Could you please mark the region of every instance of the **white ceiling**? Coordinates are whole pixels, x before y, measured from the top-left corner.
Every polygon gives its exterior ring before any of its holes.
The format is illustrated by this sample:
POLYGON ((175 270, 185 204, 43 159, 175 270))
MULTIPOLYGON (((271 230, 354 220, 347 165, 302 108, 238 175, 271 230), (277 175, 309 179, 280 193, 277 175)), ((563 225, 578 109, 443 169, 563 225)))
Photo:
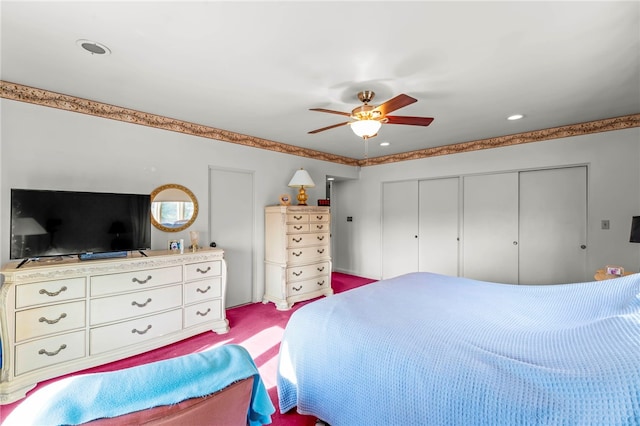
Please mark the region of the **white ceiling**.
POLYGON ((357 159, 372 157, 631 114, 640 113, 640 2, 543 2, 323 1, 238 2, 94 1, 1 1, 1 79, 11 82, 357 159), (404 92, 419 101, 392 114, 435 117, 430 127, 385 124, 377 136, 366 145, 345 126, 310 136, 307 131, 346 121, 344 116, 309 111, 309 107, 348 111, 359 105, 356 94, 364 89, 376 91, 375 105, 404 92), (100 42, 111 49, 112 55, 91 55, 76 45, 78 38, 100 42), (516 112, 527 116, 522 121, 506 121, 506 117, 516 112), (387 147, 378 146, 383 140, 392 143, 387 147))

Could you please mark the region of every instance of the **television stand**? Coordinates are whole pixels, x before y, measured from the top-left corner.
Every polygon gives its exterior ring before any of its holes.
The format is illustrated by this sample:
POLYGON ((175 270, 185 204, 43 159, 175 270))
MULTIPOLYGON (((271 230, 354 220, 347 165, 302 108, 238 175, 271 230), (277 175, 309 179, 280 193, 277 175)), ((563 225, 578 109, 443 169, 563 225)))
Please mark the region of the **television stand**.
POLYGON ((139 253, 144 257, 148 257, 148 255, 142 250, 138 250, 139 253))
POLYGON ((2 365, 0 369, 0 406, 20 399, 39 382, 129 357, 167 345, 207 331, 226 333, 230 328, 225 314, 226 268, 223 249, 208 248, 182 254, 165 251, 147 251, 147 257, 140 256, 92 261, 69 258, 57 263, 30 262, 18 269, 15 262, 5 265, 1 271, 6 280, 0 288, 0 344, 2 348, 2 365))

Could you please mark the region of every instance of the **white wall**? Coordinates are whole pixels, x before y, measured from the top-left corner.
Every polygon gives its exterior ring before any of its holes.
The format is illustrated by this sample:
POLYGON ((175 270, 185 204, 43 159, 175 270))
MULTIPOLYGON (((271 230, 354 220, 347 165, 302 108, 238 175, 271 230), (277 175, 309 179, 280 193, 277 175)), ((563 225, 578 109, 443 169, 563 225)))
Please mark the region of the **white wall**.
POLYGON ((286 187, 295 170, 301 167, 307 169, 316 183, 316 187, 308 189, 308 205, 315 205, 318 198, 325 198, 325 175, 357 177, 357 168, 218 141, 9 100, 1 99, 0 104, 1 111, 0 182, 0 258, 3 264, 9 261, 10 227, 10 188, 81 190, 111 192, 150 193, 154 188, 167 183, 176 183, 188 187, 198 199, 200 210, 198 218, 192 227, 182 233, 170 234, 152 228, 152 249, 164 249, 169 238, 183 238, 188 242, 188 230, 201 231, 201 242, 211 242, 211 232, 208 228, 209 204, 209 166, 253 171, 255 179, 255 250, 256 292, 258 300, 262 297, 264 278, 264 206, 278 203, 278 196, 285 192, 295 196, 296 190, 286 187))
MULTIPOLYGON (((340 182, 335 186, 337 211, 333 213, 336 224, 336 252, 345 256, 336 256, 334 263, 335 269, 377 279, 381 277, 381 188, 383 182, 421 179, 503 171, 510 171, 583 164, 588 165, 588 252, 587 269, 594 271, 608 264, 620 265, 631 271, 638 272, 640 265, 640 244, 628 243, 632 215, 640 215, 640 128, 622 130, 486 150, 362 168, 359 180, 340 182), (602 218, 610 220, 611 230, 599 229, 602 218), (353 216, 353 222, 346 224, 346 216, 353 216)), ((591 275, 584 279, 593 279, 591 275)))

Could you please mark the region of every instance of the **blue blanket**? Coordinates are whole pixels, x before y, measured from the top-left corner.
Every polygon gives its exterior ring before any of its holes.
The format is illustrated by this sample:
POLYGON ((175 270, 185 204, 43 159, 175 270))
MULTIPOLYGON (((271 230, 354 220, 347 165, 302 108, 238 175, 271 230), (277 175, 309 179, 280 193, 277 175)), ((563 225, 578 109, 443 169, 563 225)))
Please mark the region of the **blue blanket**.
POLYGON ((280 410, 285 412, 297 406, 298 412, 317 416, 334 426, 349 425, 506 425, 640 425, 640 274, 605 281, 551 286, 522 286, 490 283, 426 273, 414 273, 372 284, 308 304, 293 314, 286 328, 280 350, 277 380, 280 410))
POLYGON ((271 424, 271 415, 275 410, 253 360, 244 347, 236 345, 226 345, 211 350, 112 372, 81 375, 60 380, 42 388, 29 397, 10 414, 3 425, 46 425, 77 424, 100 418, 116 416, 156 406, 173 404, 194 397, 200 397, 222 389, 235 382, 250 377, 255 376, 248 416, 249 425, 271 424))

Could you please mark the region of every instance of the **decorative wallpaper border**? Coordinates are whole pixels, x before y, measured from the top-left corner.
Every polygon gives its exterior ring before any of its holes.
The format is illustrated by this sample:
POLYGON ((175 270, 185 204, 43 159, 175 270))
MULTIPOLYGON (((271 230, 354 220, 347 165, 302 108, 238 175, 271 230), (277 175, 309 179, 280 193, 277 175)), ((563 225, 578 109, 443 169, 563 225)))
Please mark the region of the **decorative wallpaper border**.
POLYGON ((354 166, 369 166, 425 158, 514 145, 635 127, 640 127, 640 113, 630 115, 516 134, 460 143, 444 146, 360 160, 299 147, 269 140, 161 116, 71 96, 0 80, 0 97, 8 99, 110 119, 232 143, 299 156, 354 166))

